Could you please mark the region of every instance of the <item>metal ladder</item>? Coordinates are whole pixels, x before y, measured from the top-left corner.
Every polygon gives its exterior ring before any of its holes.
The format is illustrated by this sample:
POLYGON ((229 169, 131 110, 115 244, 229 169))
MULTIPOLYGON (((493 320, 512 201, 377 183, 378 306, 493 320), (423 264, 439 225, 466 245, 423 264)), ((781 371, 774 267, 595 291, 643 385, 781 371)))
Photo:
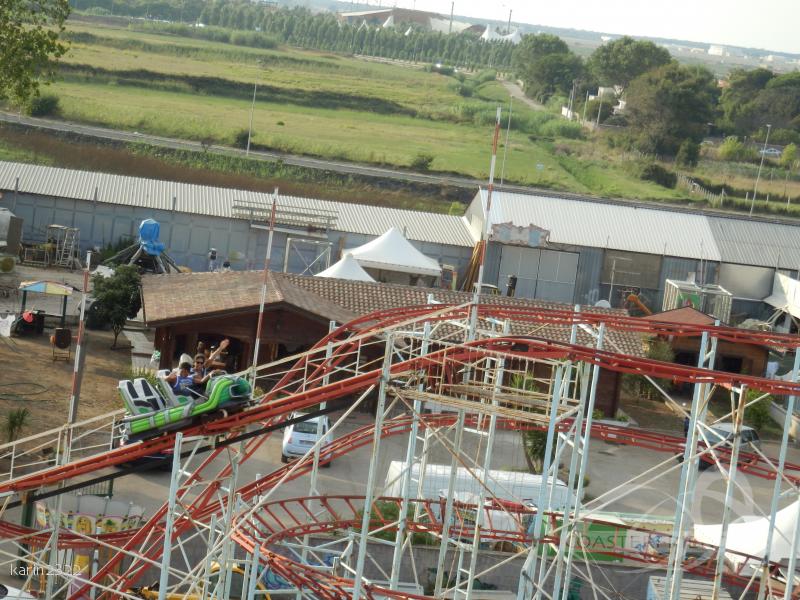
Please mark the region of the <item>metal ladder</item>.
POLYGON ((77 250, 79 247, 79 229, 73 228, 69 228, 64 231, 64 237, 61 243, 57 247, 54 265, 68 268, 72 268, 77 264, 80 268, 80 262, 78 258, 77 250))

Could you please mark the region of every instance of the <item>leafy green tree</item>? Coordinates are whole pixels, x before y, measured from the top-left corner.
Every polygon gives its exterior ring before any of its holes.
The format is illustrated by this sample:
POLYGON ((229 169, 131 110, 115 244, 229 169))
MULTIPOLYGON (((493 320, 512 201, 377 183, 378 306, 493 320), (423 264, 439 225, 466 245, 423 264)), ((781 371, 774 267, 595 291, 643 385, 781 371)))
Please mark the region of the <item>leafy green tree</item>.
POLYGON ((792 168, 794 164, 798 161, 798 148, 796 144, 792 143, 784 147, 783 151, 781 155, 780 162, 781 166, 787 168, 792 168))
POLYGON ((763 68, 749 70, 736 69, 731 72, 728 78, 728 85, 723 91, 720 98, 720 106, 722 113, 720 124, 724 130, 734 133, 747 134, 751 133, 752 108, 751 104, 775 75, 772 71, 763 68))
POLYGON ((682 142, 678 150, 676 157, 677 164, 684 167, 695 167, 698 163, 700 151, 700 147, 698 143, 692 140, 687 139, 682 142))
POLYGON ((671 60, 670 52, 649 41, 638 41, 626 36, 600 46, 594 51, 588 60, 587 67, 603 85, 619 85, 624 88, 628 86, 632 80, 653 69, 668 64, 671 60))
POLYGON ((700 143, 707 128, 707 124, 714 119, 719 94, 716 79, 712 73, 704 68, 693 66, 683 66, 674 62, 646 73, 633 80, 626 93, 626 116, 637 147, 642 151, 669 154, 675 154, 684 138, 700 143))
POLYGON ((92 310, 97 320, 110 326, 114 334, 112 349, 116 349, 118 337, 122 330, 128 318, 135 317, 141 307, 140 296, 140 288, 141 280, 137 268, 133 266, 124 265, 116 267, 114 274, 110 277, 104 277, 98 274, 93 277, 93 295, 95 299, 92 310))
POLYGON ((555 94, 569 94, 575 80, 582 78, 584 71, 583 61, 570 51, 565 42, 556 36, 548 34, 526 35, 514 50, 512 56, 512 66, 525 85, 525 94, 543 102, 555 94))
POLYGON ((1 0, 0 5, 0 99, 10 99, 20 104, 24 104, 31 98, 38 95, 40 82, 53 75, 53 60, 62 56, 66 50, 66 46, 59 41, 59 35, 64 29, 64 23, 70 11, 68 0, 43 0, 36 2, 30 2, 26 0, 1 0))
POLYGON ((735 136, 728 136, 718 150, 718 157, 723 160, 728 161, 736 161, 740 162, 753 160, 757 158, 756 150, 748 147, 735 136))

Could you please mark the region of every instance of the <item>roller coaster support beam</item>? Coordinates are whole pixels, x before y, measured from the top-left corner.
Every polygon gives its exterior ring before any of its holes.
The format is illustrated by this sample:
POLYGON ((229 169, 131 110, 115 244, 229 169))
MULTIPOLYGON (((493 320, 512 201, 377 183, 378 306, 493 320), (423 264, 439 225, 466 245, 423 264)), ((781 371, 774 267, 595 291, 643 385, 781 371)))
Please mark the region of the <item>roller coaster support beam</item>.
POLYGON ((159 584, 159 593, 158 600, 165 600, 169 581, 169 571, 171 559, 172 536, 173 530, 178 486, 179 486, 181 470, 181 455, 183 434, 179 431, 176 435, 173 456, 172 469, 164 534, 164 546, 162 554, 160 579, 159 584))
POLYGON ((725 569, 725 554, 731 511, 730 507, 736 478, 739 453, 741 446, 741 434, 746 402, 747 390, 746 386, 742 386, 738 391, 738 404, 733 416, 733 446, 730 465, 727 475, 726 487, 721 526, 720 539, 718 545, 711 600, 719 600, 719 595, 723 573, 725 569))
MULTIPOLYGON (((481 530, 485 513, 484 506, 486 499, 486 487, 492 462, 497 422, 497 414, 493 411, 490 417, 486 443, 487 444, 484 457, 482 475, 482 484, 479 489, 479 498, 477 504, 476 518, 471 552, 466 594, 466 600, 471 600, 473 591, 481 537, 481 530)), ((501 357, 498 361, 494 376, 494 382, 491 403, 495 408, 499 406, 496 396, 502 386, 505 366, 505 359, 501 357)), ((503 336, 507 335, 510 328, 509 320, 505 320, 503 326, 503 336)))
MULTIPOLYGON (((673 521, 674 525, 665 585, 665 589, 669 600, 679 600, 682 574, 680 566, 685 552, 685 538, 688 527, 688 508, 692 502, 692 498, 687 496, 698 467, 695 460, 698 440, 698 416, 701 411, 703 385, 699 382, 694 385, 693 399, 690 413, 678 491, 675 516, 673 521)), ((698 361, 698 367, 703 368, 706 362, 706 354, 708 346, 708 333, 704 332, 702 336, 698 361)))
POLYGON ((555 381, 552 392, 552 400, 550 408, 550 415, 545 448, 545 454, 543 462, 541 486, 537 503, 536 512, 533 522, 533 529, 530 533, 532 542, 521 573, 517 595, 517 600, 529 600, 535 596, 539 598, 541 589, 534 581, 534 575, 536 571, 538 555, 542 544, 542 531, 543 519, 547 497, 547 488, 550 484, 549 477, 558 412, 560 401, 564 371, 563 366, 558 366, 556 370, 555 381))
MULTIPOLYGON (((400 509, 390 577, 390 589, 394 591, 398 588, 403 551, 406 544, 405 536, 407 527, 407 518, 409 507, 409 500, 411 492, 412 471, 416 456, 416 444, 419 431, 419 416, 422 411, 422 402, 419 398, 415 398, 413 406, 412 422, 408 440, 407 450, 402 479, 402 500, 400 509)), ((423 335, 420 348, 420 357, 428 354, 431 327, 430 322, 426 321, 423 327, 423 335)), ((419 382, 418 391, 424 391, 424 382, 419 382)), ((422 471, 420 471, 419 478, 423 477, 422 471)))
POLYGON ((356 566, 352 596, 352 600, 359 600, 362 594, 362 582, 369 535, 369 526, 371 517, 376 474, 379 465, 380 449, 388 383, 391 375, 391 365, 394 348, 394 340, 393 333, 389 332, 387 336, 376 410, 375 423, 373 439, 373 448, 367 481, 356 566))
MULTIPOLYGON (((773 493, 770 508, 770 518, 763 562, 763 567, 770 563, 770 554, 776 522, 776 518, 783 480, 782 475, 784 468, 789 439, 789 432, 791 428, 796 400, 796 395, 790 395, 787 404, 777 468, 777 475, 774 482, 773 493)), ((791 376, 792 383, 797 381, 800 368, 800 351, 796 351, 791 376)), ((764 600, 768 584, 764 576, 759 587, 758 600, 764 600)))
MULTIPOLYGON (((310 475, 309 496, 318 496, 317 484, 319 467, 321 444, 317 444, 314 450, 312 468, 310 475)), ((329 367, 333 352, 333 342, 329 339, 326 345, 324 366, 329 367)), ((301 553, 301 561, 305 563, 308 551, 309 536, 306 534, 303 538, 303 547, 301 553)), ((323 431, 323 418, 318 418, 316 434, 317 440, 323 439, 324 432, 323 431)), ((328 385, 330 378, 330 369, 327 369, 323 378, 323 385, 328 385)), ((329 336, 336 328, 336 321, 329 321, 329 336)), ((327 408, 327 401, 320 402, 320 409, 323 410, 327 408)), ((299 589, 296 595, 296 600, 301 600, 302 594, 299 589)))
MULTIPOLYGON (((550 487, 547 504, 547 509, 551 510, 555 488, 555 482, 558 478, 558 467, 564 446, 567 442, 566 438, 574 429, 576 437, 580 435, 580 429, 575 429, 576 423, 574 422, 565 433, 557 433, 555 440, 555 457, 553 463, 553 483, 550 487)), ((564 367, 565 373, 562 397, 573 397, 570 392, 570 388, 573 377, 574 366, 573 361, 569 360, 564 367)), ((573 345, 576 343, 580 309, 580 305, 574 305, 575 318, 571 327, 569 344, 573 345)), ((547 579, 546 571, 547 557, 545 552, 541 560, 538 580, 540 584, 547 579)), ((554 580, 552 597, 557 597, 561 582, 560 580, 561 574, 557 569, 557 574, 554 580)), ((565 521, 569 514, 570 503, 568 502, 562 520, 562 534, 565 521)), ((577 448, 573 437, 572 456, 576 456, 577 448)), ((583 414, 579 414, 576 419, 582 427, 583 414)), ((559 563, 559 554, 553 560, 557 568, 559 563)), ((576 388, 578 383, 577 375, 575 380, 576 388)), ((569 472, 570 482, 573 474, 569 472)), ((558 546, 561 548, 561 538, 558 546)), ((575 390, 575 396, 579 395, 575 390)), ((568 488, 571 489, 571 482, 568 488)), ((541 591, 537 591, 538 596, 541 591)))
MULTIPOLYGON (((585 411, 586 419, 583 435, 581 435, 581 429, 577 427, 576 446, 572 453, 577 454, 577 444, 580 444, 580 464, 574 500, 575 504, 572 518, 569 522, 570 529, 562 532, 562 538, 569 538, 569 546, 564 573, 564 580, 565 584, 562 591, 561 600, 568 600, 570 582, 572 574, 572 563, 580 531, 575 532, 575 527, 580 521, 585 474, 588 466, 589 451, 595 406, 597 389, 600 373, 600 366, 596 364, 592 368, 590 387, 585 411)), ((600 324, 596 344, 597 350, 602 350, 605 334, 605 324, 600 324)), ((559 600, 554 594, 553 599, 559 600)))
MULTIPOLYGON (((798 513, 795 519, 797 524, 793 533, 788 565, 786 572, 786 581, 789 585, 785 585, 784 600, 792 600, 795 587, 794 585, 796 572, 798 547, 800 544, 800 498, 797 498, 798 513)), ((795 488, 795 495, 797 496, 797 488, 795 488)))

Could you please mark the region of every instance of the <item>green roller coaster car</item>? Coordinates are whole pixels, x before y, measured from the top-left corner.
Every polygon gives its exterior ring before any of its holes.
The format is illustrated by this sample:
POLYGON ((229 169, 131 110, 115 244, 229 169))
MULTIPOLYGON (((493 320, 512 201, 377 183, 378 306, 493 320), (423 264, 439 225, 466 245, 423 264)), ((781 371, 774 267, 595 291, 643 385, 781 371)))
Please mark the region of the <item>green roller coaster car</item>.
POLYGON ((204 394, 194 395, 190 392, 185 395, 176 395, 165 381, 163 371, 158 378, 159 392, 145 379, 124 380, 119 383, 119 391, 127 410, 128 414, 123 421, 127 440, 132 441, 154 436, 169 430, 179 429, 189 424, 198 417, 221 411, 234 411, 243 409, 252 399, 252 389, 248 381, 239 376, 223 374, 212 378, 207 383, 204 394))

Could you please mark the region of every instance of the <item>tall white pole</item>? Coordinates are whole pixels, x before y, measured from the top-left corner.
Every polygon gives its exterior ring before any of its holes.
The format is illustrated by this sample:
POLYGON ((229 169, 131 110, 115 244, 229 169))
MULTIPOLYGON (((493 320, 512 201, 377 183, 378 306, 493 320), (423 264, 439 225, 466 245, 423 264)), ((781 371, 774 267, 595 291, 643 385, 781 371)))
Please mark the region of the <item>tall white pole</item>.
POLYGON ((167 595, 167 590, 169 579, 169 570, 171 558, 172 535, 174 525, 175 507, 180 480, 181 466, 181 453, 183 433, 179 431, 176 434, 173 452, 173 461, 165 525, 164 534, 164 543, 161 564, 161 570, 159 584, 158 600, 165 600, 167 595))
POLYGON ((256 99, 257 85, 257 81, 254 84, 254 90, 249 120, 248 137, 247 139, 246 156, 249 156, 249 152, 250 148, 252 131, 253 120, 255 103, 256 99))
POLYGON ((508 119, 506 136, 504 148, 504 154, 501 169, 500 186, 502 186, 504 181, 504 175, 509 143, 510 131, 512 112, 513 100, 513 96, 510 96, 509 107, 509 114, 508 119))
MULTIPOLYGON (((412 472, 416 457, 416 447, 419 425, 419 416, 422 411, 422 402, 418 397, 414 399, 411 431, 409 437, 402 481, 402 498, 390 578, 390 589, 396 590, 399 584, 400 570, 402 559, 402 553, 405 546, 405 534, 407 526, 406 519, 409 509, 409 500, 411 496, 412 472)), ((431 327, 430 322, 426 321, 423 327, 423 337, 420 349, 420 357, 428 354, 431 327)), ((423 483, 425 463, 421 461, 418 479, 419 484, 423 483)), ((418 391, 424 391, 424 380, 417 385, 418 391)), ((424 370, 419 373, 424 377, 424 370)), ((422 496, 417 494, 417 498, 422 496)))
POLYGON ((264 311, 266 301, 268 282, 268 275, 271 258, 271 254, 274 231, 276 206, 278 192, 276 187, 273 197, 270 220, 268 239, 263 275, 263 279, 256 333, 255 337, 253 359, 251 369, 252 386, 255 387, 256 381, 256 369, 258 362, 263 321, 264 311))
POLYGON ((754 206, 756 198, 760 176, 764 161, 770 132, 771 130, 771 124, 767 124, 767 131, 764 144, 761 155, 761 158, 758 171, 757 172, 757 178, 755 183, 753 196, 749 213, 749 217, 753 215, 754 206))
POLYGON ((497 154, 497 148, 500 130, 501 109, 498 105, 496 113, 496 120, 492 146, 492 154, 490 164, 489 182, 487 189, 487 198, 484 224, 480 242, 480 250, 478 275, 473 297, 473 306, 470 319, 468 339, 473 340, 477 323, 478 306, 480 301, 480 295, 483 282, 485 258, 491 224, 491 205, 494 183, 494 178, 497 154))
MULTIPOLYGON (((763 558, 764 574, 771 559, 771 550, 779 501, 781 494, 782 475, 784 471, 785 462, 789 439, 789 434, 793 421, 796 396, 790 395, 787 404, 780 449, 779 459, 776 472, 770 509, 770 519, 765 547, 765 553, 763 558)), ((798 380, 798 372, 800 368, 800 348, 796 348, 794 363, 791 373, 791 381, 795 384, 798 380)), ((763 600, 767 589, 766 577, 763 577, 759 587, 758 600, 763 600)))
POLYGON ((387 338, 380 382, 373 437, 372 451, 366 489, 357 557, 352 600, 360 600, 362 593, 363 575, 369 536, 369 527, 371 516, 371 511, 375 488, 377 472, 379 465, 381 440, 388 383, 390 379, 392 358, 394 349, 394 338, 390 332, 387 338))

